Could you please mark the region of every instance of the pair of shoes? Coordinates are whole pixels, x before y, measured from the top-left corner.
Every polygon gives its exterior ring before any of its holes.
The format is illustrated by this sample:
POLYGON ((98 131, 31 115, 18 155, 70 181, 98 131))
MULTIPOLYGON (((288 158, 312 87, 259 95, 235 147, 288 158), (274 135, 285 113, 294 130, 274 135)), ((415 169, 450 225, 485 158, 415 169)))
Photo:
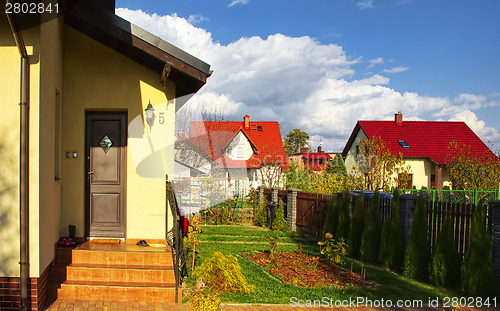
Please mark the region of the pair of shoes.
POLYGON ((59 241, 59 245, 62 246, 73 246, 77 243, 70 238, 63 238, 59 241))
POLYGON ((136 243, 136 245, 141 246, 149 246, 149 244, 144 240, 140 240, 140 241, 136 243))

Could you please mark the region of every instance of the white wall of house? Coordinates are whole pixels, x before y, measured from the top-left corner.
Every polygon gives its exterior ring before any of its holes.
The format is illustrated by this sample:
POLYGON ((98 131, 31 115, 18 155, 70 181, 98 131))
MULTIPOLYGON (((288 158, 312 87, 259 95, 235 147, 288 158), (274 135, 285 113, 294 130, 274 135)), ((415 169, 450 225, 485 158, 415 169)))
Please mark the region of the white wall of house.
POLYGON ((350 174, 357 170, 357 166, 356 159, 358 147, 363 139, 368 138, 362 129, 360 129, 349 150, 346 156, 345 163, 346 169, 348 173, 349 174, 350 174))
POLYGON ((246 136, 240 131, 232 140, 229 145, 229 149, 226 155, 233 160, 248 160, 252 156, 253 152, 252 148, 246 136))

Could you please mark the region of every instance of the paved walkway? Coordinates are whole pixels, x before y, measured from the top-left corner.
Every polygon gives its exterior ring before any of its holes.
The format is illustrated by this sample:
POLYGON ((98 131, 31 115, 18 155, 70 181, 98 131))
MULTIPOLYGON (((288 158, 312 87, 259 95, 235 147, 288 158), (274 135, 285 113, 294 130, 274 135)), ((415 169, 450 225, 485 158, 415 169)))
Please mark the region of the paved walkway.
MULTIPOLYGON (((92 301, 63 300, 57 300, 51 304, 46 310, 53 311, 81 311, 85 310, 96 311, 123 311, 141 311, 145 310, 150 311, 161 311, 165 310, 176 311, 189 311, 189 305, 183 304, 159 303, 132 302, 92 301)), ((399 310, 403 311, 418 310, 451 310, 453 309, 433 308, 428 307, 420 308, 369 308, 365 307, 359 308, 339 308, 317 307, 293 307, 289 305, 259 305, 237 304, 222 304, 222 311, 308 311, 359 310, 368 311, 381 310, 394 311, 399 310)), ((460 308, 460 311, 473 310, 478 310, 480 309, 460 308)), ((497 309, 481 309, 484 310, 499 310, 497 309)))

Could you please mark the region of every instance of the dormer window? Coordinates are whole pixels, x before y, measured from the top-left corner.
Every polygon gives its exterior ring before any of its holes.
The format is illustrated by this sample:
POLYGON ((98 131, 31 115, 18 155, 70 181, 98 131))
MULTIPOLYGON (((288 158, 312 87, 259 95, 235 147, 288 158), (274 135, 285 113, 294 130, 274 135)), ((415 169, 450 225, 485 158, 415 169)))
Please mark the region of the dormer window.
POLYGON ((409 149, 410 147, 410 145, 404 140, 398 140, 398 142, 401 146, 401 147, 405 149, 409 149))

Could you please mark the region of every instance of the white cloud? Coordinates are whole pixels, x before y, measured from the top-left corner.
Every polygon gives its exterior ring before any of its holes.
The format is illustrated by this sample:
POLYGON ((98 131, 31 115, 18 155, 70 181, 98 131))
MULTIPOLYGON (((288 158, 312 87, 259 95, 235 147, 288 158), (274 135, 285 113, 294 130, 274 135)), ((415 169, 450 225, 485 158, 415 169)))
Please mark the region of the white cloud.
POLYGON ((380 64, 384 64, 384 59, 381 57, 367 61, 370 63, 367 68, 371 68, 375 66, 376 65, 380 64))
POLYGON ((409 67, 405 67, 399 66, 400 67, 395 67, 391 69, 385 69, 384 72, 389 73, 396 73, 403 72, 409 69, 409 67))
MULTIPOLYGON (((471 110, 491 104, 480 95, 462 94, 453 99, 423 96, 410 92, 397 92, 389 86, 389 78, 376 74, 364 79, 351 80, 355 73, 353 65, 361 62, 361 58, 351 59, 340 46, 333 44, 325 45, 310 37, 291 37, 281 34, 276 34, 263 38, 258 37, 242 38, 227 45, 222 45, 214 41, 210 33, 191 24, 185 19, 174 14, 165 16, 124 9, 116 9, 118 14, 210 64, 214 72, 204 87, 191 100, 219 107, 229 120, 241 120, 246 113, 254 120, 279 121, 282 128, 282 137, 294 128, 301 128, 311 136, 323 138, 323 150, 340 152, 358 120, 393 120, 395 112, 402 111, 406 120, 421 120, 423 114, 444 119, 465 119, 482 139, 500 143, 500 131, 487 127, 471 110)), ((400 72, 409 69, 406 67, 395 67, 386 73, 400 72)), ((369 64, 383 64, 384 58, 369 60, 369 64)))
POLYGON ((356 2, 356 6, 361 9, 371 9, 375 8, 374 3, 373 5, 374 0, 359 0, 356 2))
POLYGON ((449 119, 451 121, 464 121, 483 141, 486 145, 491 146, 495 146, 493 151, 497 151, 494 149, 500 147, 500 130, 491 127, 487 127, 484 121, 478 119, 475 113, 469 110, 463 110, 465 111, 458 112, 452 115, 449 119))
POLYGON ((209 20, 205 17, 201 15, 196 14, 194 15, 190 15, 187 21, 189 23, 194 25, 199 24, 204 21, 205 21, 209 20))
POLYGON ((249 0, 234 0, 227 6, 230 7, 231 7, 238 4, 244 5, 249 3, 249 0))

